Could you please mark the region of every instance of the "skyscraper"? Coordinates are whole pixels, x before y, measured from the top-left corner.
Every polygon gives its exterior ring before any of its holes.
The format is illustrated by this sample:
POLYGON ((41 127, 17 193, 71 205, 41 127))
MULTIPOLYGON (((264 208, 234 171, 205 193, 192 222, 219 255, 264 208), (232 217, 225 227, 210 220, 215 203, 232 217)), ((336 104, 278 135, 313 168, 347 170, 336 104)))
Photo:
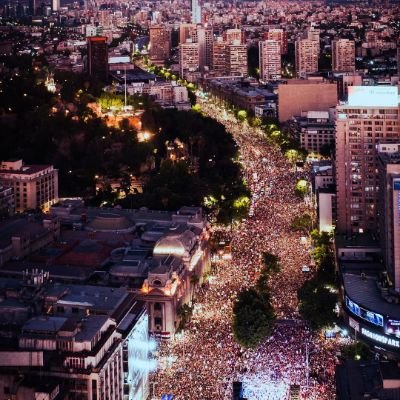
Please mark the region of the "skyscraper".
POLYGON ((154 25, 149 28, 150 36, 149 51, 150 59, 153 64, 159 65, 163 65, 166 59, 170 58, 171 44, 171 29, 160 25, 154 25))
POLYGON ((303 77, 310 73, 314 73, 318 71, 319 44, 317 41, 308 39, 302 39, 295 42, 295 57, 296 71, 299 77, 303 77))
POLYGON ((199 65, 201 70, 204 71, 205 68, 211 66, 212 51, 213 39, 213 32, 212 27, 205 27, 198 25, 195 33, 194 31, 192 36, 193 42, 197 42, 199 45, 199 65))
POLYGON ((280 43, 280 47, 281 55, 283 55, 287 54, 288 48, 287 32, 285 30, 276 28, 274 29, 270 28, 266 33, 265 31, 264 38, 266 40, 274 40, 279 42, 280 43))
POLYGON ((227 63, 227 74, 230 76, 241 76, 246 77, 248 74, 248 69, 247 46, 244 44, 240 44, 239 40, 234 40, 232 44, 228 44, 226 57, 227 63))
POLYGON ((231 44, 234 42, 241 44, 245 44, 245 39, 244 32, 240 29, 227 29, 227 30, 223 32, 223 40, 229 44, 231 44))
POLYGON ((36 11, 37 7, 36 0, 29 0, 29 13, 31 16, 35 16, 36 15, 36 11))
POLYGON ((260 79, 265 82, 272 80, 279 80, 281 77, 281 47, 279 42, 275 40, 267 40, 259 42, 259 59, 260 79))
MULTIPOLYGON (((179 25, 179 44, 186 43, 188 39, 193 39, 192 35, 194 31, 196 31, 197 26, 195 25, 197 24, 191 24, 183 23, 179 25)), ((197 40, 192 40, 195 41, 197 40)))
POLYGON ((199 4, 199 0, 192 0, 191 4, 192 8, 191 10, 192 14, 192 23, 195 24, 201 24, 202 22, 201 8, 199 4))
POLYGON ((400 292, 400 211, 399 207, 400 203, 400 146, 399 142, 392 144, 383 143, 378 146, 378 161, 379 179, 381 183, 379 202, 379 210, 380 242, 385 265, 396 290, 400 292))
POLYGON ((345 39, 341 39, 332 41, 332 70, 336 72, 355 72, 355 43, 353 40, 345 39))
POLYGON ((187 43, 183 43, 179 45, 179 61, 180 77, 183 79, 187 79, 191 80, 190 74, 194 75, 194 73, 199 72, 199 43, 195 43, 188 41, 187 43))
POLYGON ((381 141, 391 142, 398 141, 400 137, 400 114, 397 87, 385 86, 354 86, 349 88, 348 103, 337 106, 336 129, 336 157, 335 161, 337 192, 337 209, 338 213, 337 230, 342 233, 353 233, 370 231, 374 232, 378 230, 378 194, 381 183, 377 172, 378 164, 376 145, 381 141))
POLYGON ((60 0, 52 0, 51 5, 52 3, 52 12, 59 12, 60 8, 60 0))
POLYGON ((89 75, 96 76, 101 79, 107 79, 108 75, 108 51, 107 38, 100 36, 96 36, 87 38, 88 50, 88 71, 89 75))
POLYGON ((226 55, 228 44, 224 41, 222 37, 218 37, 216 41, 213 42, 212 49, 212 63, 211 65, 214 75, 218 76, 222 76, 227 74, 226 61, 226 55))

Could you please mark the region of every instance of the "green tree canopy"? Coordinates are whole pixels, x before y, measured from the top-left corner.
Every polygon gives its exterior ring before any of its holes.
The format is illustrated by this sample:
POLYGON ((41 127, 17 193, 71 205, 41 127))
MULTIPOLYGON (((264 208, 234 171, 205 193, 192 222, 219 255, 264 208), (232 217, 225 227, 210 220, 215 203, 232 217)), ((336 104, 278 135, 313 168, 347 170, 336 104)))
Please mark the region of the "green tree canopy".
POLYGON ((318 330, 332 325, 336 320, 336 316, 334 310, 337 300, 337 296, 315 279, 306 281, 302 287, 298 290, 299 308, 300 315, 307 321, 313 330, 318 330))
POLYGON ((256 347, 263 339, 271 334, 274 325, 275 317, 272 307, 266 300, 255 288, 249 288, 240 293, 233 309, 234 316, 233 321, 233 327, 235 338, 242 346, 249 347, 256 347))
POLYGON ((295 231, 298 231, 306 233, 310 232, 310 231, 312 227, 313 220, 311 215, 307 213, 300 215, 296 215, 293 219, 291 225, 291 229, 295 231))

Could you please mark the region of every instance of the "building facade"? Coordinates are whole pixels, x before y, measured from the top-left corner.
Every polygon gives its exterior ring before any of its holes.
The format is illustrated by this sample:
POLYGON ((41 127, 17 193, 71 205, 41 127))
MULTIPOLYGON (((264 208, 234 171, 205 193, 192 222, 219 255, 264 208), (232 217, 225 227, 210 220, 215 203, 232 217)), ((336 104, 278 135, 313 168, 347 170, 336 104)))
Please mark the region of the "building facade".
POLYGON ((299 77, 305 77, 309 74, 313 73, 318 72, 319 45, 318 41, 307 39, 302 39, 295 42, 295 60, 296 72, 299 77))
POLYGON ((259 42, 259 61, 260 79, 265 82, 277 80, 281 79, 281 46, 279 42, 275 40, 266 40, 259 42))
POLYGON ((269 29, 264 35, 264 39, 267 40, 274 40, 279 42, 281 55, 286 55, 288 51, 288 46, 287 33, 284 29, 280 29, 277 28, 273 29, 269 29))
POLYGON ((400 147, 399 142, 393 144, 381 143, 378 147, 378 159, 379 179, 381 183, 381 194, 379 200, 379 209, 380 241, 385 265, 396 291, 400 293, 400 191, 400 147))
POLYGON ((199 43, 187 42, 179 45, 179 70, 180 68, 179 74, 182 79, 190 79, 193 74, 198 73, 200 68, 199 61, 199 43))
POLYGON ((31 209, 40 209, 47 210, 58 201, 58 171, 52 165, 24 165, 22 160, 2 162, 0 166, 0 183, 13 189, 15 198, 15 211, 20 212, 31 209))
POLYGON ((154 25, 149 28, 149 34, 150 38, 149 47, 149 52, 150 60, 153 64, 158 65, 164 65, 166 59, 170 58, 171 48, 171 29, 167 27, 159 25, 154 25))
POLYGON ((337 72, 355 72, 355 43, 353 40, 345 39, 341 39, 332 41, 332 71, 337 72))
POLYGON ((336 158, 335 162, 336 170, 338 216, 337 227, 338 232, 349 233, 375 232, 379 230, 378 217, 378 200, 381 183, 377 172, 378 166, 378 157, 376 145, 381 141, 396 142, 400 136, 400 114, 398 102, 398 87, 381 86, 365 87, 349 87, 349 96, 348 103, 337 107, 336 126, 336 158))
POLYGON ((107 79, 109 70, 108 61, 108 51, 107 38, 103 36, 96 36, 87 38, 88 58, 88 71, 89 75, 99 77, 97 78, 107 79))

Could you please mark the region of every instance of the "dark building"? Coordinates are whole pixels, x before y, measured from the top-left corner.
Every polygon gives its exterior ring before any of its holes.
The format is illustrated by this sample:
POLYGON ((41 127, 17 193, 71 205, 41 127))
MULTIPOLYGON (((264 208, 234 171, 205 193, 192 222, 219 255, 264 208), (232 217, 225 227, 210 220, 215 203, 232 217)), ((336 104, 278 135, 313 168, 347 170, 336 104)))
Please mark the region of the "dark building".
POLYGON ((96 36, 94 37, 88 37, 88 63, 87 67, 89 75, 99 77, 97 78, 107 79, 108 75, 108 56, 107 37, 96 36))

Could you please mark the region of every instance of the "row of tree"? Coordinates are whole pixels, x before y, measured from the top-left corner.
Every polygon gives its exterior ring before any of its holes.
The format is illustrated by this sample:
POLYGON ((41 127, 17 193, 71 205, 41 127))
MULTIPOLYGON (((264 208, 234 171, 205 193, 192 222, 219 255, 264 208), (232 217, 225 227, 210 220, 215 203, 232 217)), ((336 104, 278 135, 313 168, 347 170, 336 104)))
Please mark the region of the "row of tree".
POLYGON ((308 322, 310 327, 314 330, 318 330, 333 325, 337 319, 335 311, 335 307, 337 302, 337 291, 335 287, 335 269, 334 258, 330 242, 331 238, 326 232, 320 233, 315 229, 311 234, 314 245, 314 249, 312 253, 317 269, 313 278, 306 281, 298 291, 299 311, 302 317, 308 322))
POLYGON ((233 330, 235 338, 243 347, 255 347, 263 340, 267 338, 271 335, 274 325, 276 317, 271 302, 271 296, 268 282, 271 276, 279 272, 280 268, 279 258, 273 254, 264 251, 261 256, 262 268, 258 279, 255 286, 250 288, 245 289, 239 293, 238 298, 233 307, 233 330))

